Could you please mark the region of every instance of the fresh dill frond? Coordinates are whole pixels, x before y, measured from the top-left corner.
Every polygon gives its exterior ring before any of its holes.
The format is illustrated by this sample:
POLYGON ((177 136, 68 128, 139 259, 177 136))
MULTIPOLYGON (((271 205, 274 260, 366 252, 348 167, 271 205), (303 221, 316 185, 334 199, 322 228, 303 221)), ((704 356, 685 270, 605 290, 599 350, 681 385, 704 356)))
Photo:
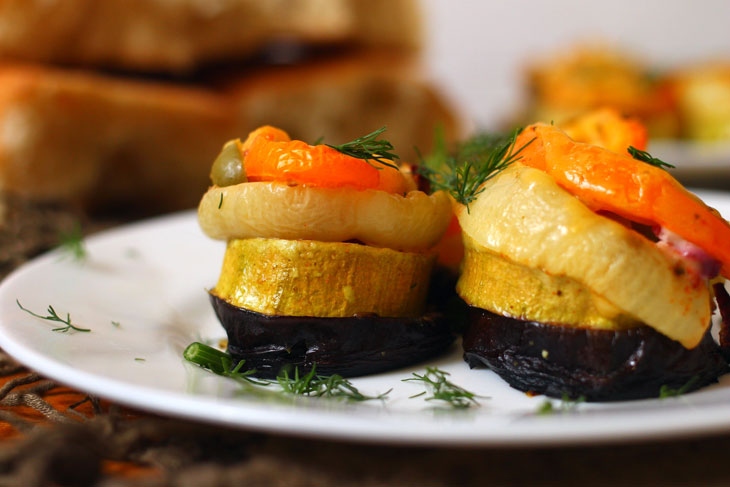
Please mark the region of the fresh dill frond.
POLYGON ((300 376, 298 366, 294 370, 294 376, 290 377, 286 367, 277 377, 277 381, 284 393, 295 395, 341 399, 356 402, 371 400, 383 400, 390 392, 390 390, 377 396, 368 396, 363 394, 348 380, 337 374, 329 376, 321 376, 316 373, 316 365, 307 374, 300 376))
POLYGON ((446 161, 450 154, 446 139, 444 126, 440 124, 435 126, 432 147, 430 152, 424 157, 418 147, 413 147, 420 161, 420 166, 435 171, 441 169, 446 165, 446 161))
POLYGON ((670 168, 675 168, 675 166, 665 162, 662 160, 651 156, 648 152, 637 149, 633 146, 629 146, 628 151, 631 156, 635 159, 649 164, 656 167, 666 170, 670 168))
MULTIPOLYGON (((412 373, 413 377, 401 380, 404 382, 416 381, 421 382, 431 391, 431 395, 425 398, 426 401, 442 401, 456 409, 465 409, 474 406, 479 406, 479 402, 475 399, 479 396, 455 384, 448 380, 449 373, 441 370, 436 367, 426 367, 426 372, 423 374, 412 373)), ((412 398, 423 396, 426 392, 425 391, 409 397, 412 398)))
POLYGON ((221 209, 223 202, 223 193, 221 193, 220 196, 219 204, 218 205, 218 209, 221 209))
POLYGON ((59 243, 58 248, 62 250, 65 254, 70 255, 73 260, 78 261, 83 261, 87 256, 87 251, 84 242, 84 236, 80 224, 77 222, 71 230, 59 233, 59 243))
POLYGON ((661 385, 659 393, 659 399, 663 399, 671 397, 675 397, 683 395, 699 381, 699 376, 695 374, 689 381, 679 388, 675 389, 670 387, 666 385, 661 385))
POLYGON ((434 129, 433 147, 430 153, 426 157, 420 156, 420 151, 416 148, 421 160, 421 166, 436 172, 445 170, 459 161, 471 160, 476 161, 484 160, 491 153, 510 141, 510 135, 508 134, 481 132, 465 140, 458 144, 450 151, 446 141, 445 132, 443 126, 439 125, 434 129))
POLYGON ((573 411, 582 403, 586 400, 585 396, 580 396, 574 399, 571 398, 568 394, 564 392, 561 399, 558 407, 556 407, 552 401, 548 400, 543 401, 538 407, 536 411, 536 415, 548 415, 558 413, 568 413, 573 411))
POLYGON ((138 362, 144 362, 147 360, 143 358, 135 358, 134 360, 138 362))
POLYGON ((51 305, 48 306, 47 311, 48 315, 44 316, 37 314, 30 310, 23 307, 17 298, 16 302, 20 309, 28 313, 33 316, 47 321, 63 323, 66 326, 60 326, 52 329, 52 331, 65 333, 71 330, 81 332, 90 332, 92 329, 82 328, 74 325, 71 320, 70 313, 68 313, 65 319, 60 317, 51 305))
POLYGON ((537 416, 538 415, 550 415, 554 413, 555 409, 552 402, 548 400, 544 400, 538 407, 536 411, 537 416))
POLYGON ((269 380, 255 379, 251 376, 257 373, 255 369, 243 370, 245 361, 241 360, 234 367, 232 357, 227 353, 199 342, 193 342, 183 351, 183 358, 215 374, 235 380, 246 387, 245 392, 260 392, 252 390, 251 385, 264 386, 275 384, 280 385, 281 391, 271 391, 266 395, 297 395, 328 398, 342 399, 350 401, 364 401, 376 399, 385 399, 390 390, 377 396, 368 396, 363 394, 349 381, 338 375, 326 376, 318 376, 314 366, 306 375, 300 376, 298 368, 294 369, 294 376, 290 377, 286 369, 282 371, 275 381, 269 380))
POLYGON ((228 354, 205 344, 198 342, 194 342, 187 346, 183 353, 183 357, 187 360, 200 366, 216 374, 233 379, 240 383, 264 386, 268 386, 270 382, 252 378, 251 376, 256 373, 255 369, 242 370, 246 360, 241 360, 234 367, 232 357, 228 354))
MULTIPOLYGON (((467 139, 457 146, 456 158, 460 160, 475 160, 477 161, 487 159, 491 153, 510 143, 512 139, 512 134, 481 132, 467 139)), ((519 135, 519 130, 516 135, 519 135)))
POLYGON ((583 403, 587 400, 585 396, 581 395, 574 399, 570 397, 567 393, 563 393, 561 401, 561 409, 565 412, 569 412, 575 410, 579 404, 583 403))
POLYGON ((520 154, 534 139, 529 141, 520 147, 516 149, 516 140, 521 130, 515 130, 510 136, 487 134, 481 134, 466 141, 459 146, 453 155, 442 152, 438 155, 422 159, 418 169, 419 173, 428 180, 433 191, 442 190, 447 191, 458 202, 465 205, 469 211, 469 204, 474 201, 483 190, 482 185, 512 164, 522 158, 520 154))
POLYGON ((398 170, 398 166, 394 161, 400 157, 391 151, 395 149, 390 142, 382 139, 378 140, 379 136, 386 131, 386 127, 384 126, 371 133, 341 145, 336 145, 324 144, 327 146, 351 157, 364 160, 377 169, 383 169, 382 167, 374 165, 371 161, 377 161, 385 166, 398 170))
POLYGON ((119 328, 121 327, 121 323, 117 321, 111 321, 112 326, 116 327, 114 328, 119 328))

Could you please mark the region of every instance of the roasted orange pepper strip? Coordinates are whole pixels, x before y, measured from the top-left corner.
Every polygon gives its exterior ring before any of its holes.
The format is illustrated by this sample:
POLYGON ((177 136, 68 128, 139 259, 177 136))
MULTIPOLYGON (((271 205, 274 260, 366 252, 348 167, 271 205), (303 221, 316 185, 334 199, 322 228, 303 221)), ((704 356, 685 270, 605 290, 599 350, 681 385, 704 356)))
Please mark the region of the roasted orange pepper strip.
POLYGON ((434 249, 437 254, 437 262, 442 265, 457 271, 464 255, 463 239, 462 234, 462 230, 459 224, 457 216, 453 215, 445 233, 434 249))
POLYGON ((645 150, 648 142, 648 132, 644 125, 636 119, 622 116, 613 108, 605 108, 590 112, 560 126, 573 141, 588 143, 600 146, 617 153, 625 154, 630 145, 639 150, 645 150))
POLYGON ((254 142, 255 141, 260 138, 268 141, 274 141, 287 142, 291 140, 288 134, 282 130, 272 126, 265 125, 260 127, 249 133, 248 137, 246 139, 240 146, 244 156, 254 142))
POLYGON ((698 246, 723 264, 722 275, 730 278, 730 226, 718 213, 689 192, 666 171, 626 156, 612 152, 598 146, 575 142, 561 130, 551 125, 537 124, 525 129, 516 143, 518 147, 535 137, 535 141, 523 150, 524 158, 519 162, 542 170, 551 175, 559 185, 579 198, 594 211, 608 211, 639 223, 660 225, 698 246))
POLYGON ((364 160, 351 157, 324 145, 313 146, 301 141, 291 140, 285 132, 270 126, 264 126, 252 132, 241 146, 247 179, 251 181, 282 181, 309 184, 320 187, 351 187, 357 189, 375 189, 395 193, 406 193, 406 181, 400 172, 371 160, 372 165, 364 160), (373 165, 383 167, 378 170, 373 165))

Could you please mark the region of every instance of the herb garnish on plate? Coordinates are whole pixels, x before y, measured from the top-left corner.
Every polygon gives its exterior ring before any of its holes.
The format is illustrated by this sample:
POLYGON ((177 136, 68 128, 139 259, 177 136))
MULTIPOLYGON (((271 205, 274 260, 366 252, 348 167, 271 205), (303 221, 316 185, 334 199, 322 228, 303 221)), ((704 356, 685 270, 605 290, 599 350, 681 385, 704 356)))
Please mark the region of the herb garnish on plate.
MULTIPOLYGON (((424 383, 431 391, 431 395, 425 398, 426 401, 442 401, 456 409, 465 409, 474 406, 479 406, 477 395, 455 384, 448 380, 449 373, 441 370, 436 367, 426 367, 426 372, 423 374, 412 373, 413 377, 401 380, 404 382, 416 381, 424 383)), ((413 398, 425 395, 426 391, 409 397, 413 398)))
MULTIPOLYGON (((224 352, 199 342, 194 342, 187 347, 183 353, 184 358, 218 375, 233 379, 248 386, 252 385, 261 386, 277 385, 281 387, 281 391, 270 391, 271 394, 288 395, 294 395, 340 399, 351 401, 364 401, 378 399, 385 399, 390 390, 377 396, 368 396, 363 394, 348 380, 338 375, 324 376, 317 374, 314 366, 307 374, 301 375, 296 367, 292 376, 285 370, 274 380, 253 379, 256 369, 242 369, 246 362, 242 359, 234 367, 232 357, 224 352)), ((257 388, 256 392, 267 392, 257 388)))
POLYGON ((390 392, 390 390, 376 396, 369 396, 361 394, 358 389, 354 387, 350 381, 337 374, 329 376, 320 376, 315 372, 316 366, 313 366, 311 370, 307 374, 300 376, 298 368, 295 368, 293 377, 290 377, 285 368, 277 378, 277 382, 281 387, 283 392, 296 395, 302 395, 314 397, 322 397, 344 399, 351 401, 362 401, 378 399, 385 399, 390 392))
POLYGON ((538 407, 536 411, 536 415, 549 415, 557 413, 567 413, 576 410, 577 406, 586 400, 585 396, 580 396, 574 399, 571 398, 567 393, 563 393, 558 407, 556 407, 552 401, 545 399, 538 407))
POLYGON ((676 389, 671 388, 667 385, 661 385, 658 398, 661 399, 680 396, 684 394, 694 386, 699 380, 699 376, 695 375, 686 383, 682 386, 676 389))
POLYGON ((199 342, 193 342, 184 350, 183 355, 185 359, 198 365, 216 374, 233 379, 239 382, 264 386, 269 386, 269 381, 260 381, 249 376, 256 373, 256 369, 244 370, 245 361, 241 360, 234 367, 232 357, 228 354, 210 346, 199 342))
POLYGON ((35 313, 30 310, 23 307, 17 298, 16 302, 20 309, 35 317, 49 321, 62 323, 67 326, 60 326, 51 330, 53 331, 65 333, 71 330, 81 332, 90 332, 92 329, 82 328, 74 325, 71 320, 70 313, 67 313, 66 319, 61 318, 50 304, 47 309, 48 316, 43 316, 35 313))

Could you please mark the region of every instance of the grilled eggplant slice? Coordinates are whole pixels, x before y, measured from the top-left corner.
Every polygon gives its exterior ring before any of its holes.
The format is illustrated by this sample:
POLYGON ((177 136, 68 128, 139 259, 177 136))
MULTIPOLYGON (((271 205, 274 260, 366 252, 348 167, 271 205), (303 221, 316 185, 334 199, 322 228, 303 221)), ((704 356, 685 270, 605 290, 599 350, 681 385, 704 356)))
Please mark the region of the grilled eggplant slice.
POLYGON ((415 363, 440 354, 452 344, 454 338, 447 320, 442 313, 428 313, 418 318, 387 318, 369 314, 350 317, 312 317, 267 315, 235 306, 212 294, 210 298, 217 316, 228 334, 228 351, 235 360, 244 360, 247 368, 257 369, 256 377, 275 378, 283 367, 299 367, 299 371, 309 371, 316 363, 316 370, 323 375, 337 374, 347 377, 378 373, 415 363))
POLYGON ((589 401, 612 401, 655 397, 659 395, 661 387, 682 388, 687 392, 717 381, 719 376, 728 372, 728 364, 723 355, 724 350, 714 342, 708 330, 698 346, 690 350, 647 326, 618 330, 589 329, 527 321, 502 316, 471 306, 468 316, 469 326, 464 336, 464 359, 471 367, 488 366, 516 389, 556 397, 583 397, 589 401))

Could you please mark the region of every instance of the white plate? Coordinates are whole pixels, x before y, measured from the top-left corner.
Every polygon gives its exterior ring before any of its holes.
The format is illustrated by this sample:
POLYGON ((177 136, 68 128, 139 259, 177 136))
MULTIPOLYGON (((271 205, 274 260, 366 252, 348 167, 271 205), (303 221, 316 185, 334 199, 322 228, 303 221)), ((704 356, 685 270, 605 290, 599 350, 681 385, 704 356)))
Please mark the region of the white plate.
MULTIPOLYGON (((0 346, 24 364, 55 380, 119 403, 149 411, 249 429, 326 438, 407 444, 460 445, 524 445, 569 444, 683 436, 730 431, 730 377, 724 377, 720 383, 679 398, 604 404, 581 404, 570 413, 539 416, 534 413, 546 398, 531 398, 509 387, 490 370, 468 370, 456 345, 447 356, 428 362, 452 373, 452 381, 486 398, 480 399, 481 407, 463 411, 439 410, 421 397, 408 399, 423 390, 421 384, 401 381, 415 371, 423 371, 425 364, 352 381, 363 393, 376 394, 393 388, 387 400, 356 404, 301 398, 280 402, 234 394, 238 386, 185 362, 180 356, 185 346, 196 339, 224 336, 208 303, 206 288, 215 283, 223 252, 222 244, 208 240, 199 232, 194 213, 185 213, 112 230, 87 239, 89 258, 81 263, 63 258, 57 251, 44 255, 19 269, 0 285, 0 346), (61 314, 70 313, 73 322, 93 330, 89 333, 61 333, 51 331, 53 324, 30 316, 18 307, 16 299, 26 308, 42 314, 50 304, 61 314)), ((730 194, 704 192, 704 198, 726 215, 730 215, 730 194)))
POLYGON ((653 156, 672 164, 676 167, 670 170, 671 174, 685 184, 701 185, 705 187, 715 187, 725 189, 730 189, 730 141, 706 142, 701 142, 670 140, 655 140, 650 143, 648 150, 653 156))

